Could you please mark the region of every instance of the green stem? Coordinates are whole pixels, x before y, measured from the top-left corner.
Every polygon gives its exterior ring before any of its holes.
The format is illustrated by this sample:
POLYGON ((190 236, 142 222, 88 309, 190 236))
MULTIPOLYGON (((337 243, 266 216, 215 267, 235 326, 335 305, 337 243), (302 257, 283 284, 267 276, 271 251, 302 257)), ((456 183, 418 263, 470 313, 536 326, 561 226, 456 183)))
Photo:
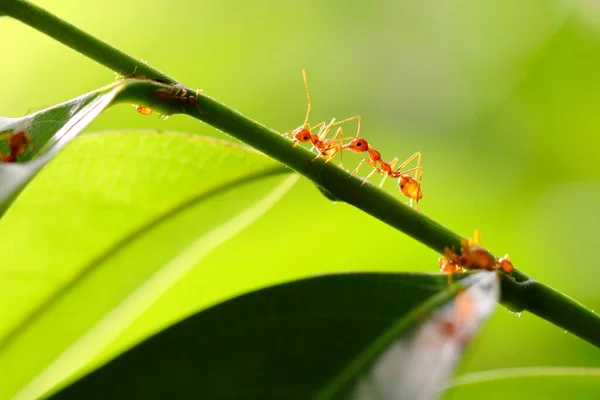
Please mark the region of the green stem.
MULTIPOLYGON (((580 303, 568 296, 545 284, 532 280, 520 283, 517 293, 513 293, 505 292, 503 286, 503 298, 507 297, 512 301, 517 300, 521 309, 526 310, 566 330, 600 348, 600 317, 580 303)), ((506 288, 509 290, 515 289, 513 288, 506 288)))
MULTIPOLYGON (((292 148, 289 141, 276 132, 209 97, 197 94, 197 107, 183 106, 173 100, 170 112, 182 112, 224 131, 286 165, 314 182, 331 197, 347 202, 381 220, 438 252, 443 253, 445 246, 460 248, 460 236, 424 214, 413 210, 393 196, 369 184, 362 186, 358 178, 347 179, 347 172, 331 164, 323 165, 322 159, 312 164, 313 153, 302 147, 292 148)), ((533 280, 521 271, 515 270, 512 277, 502 274, 502 303, 514 311, 527 310, 543 318, 593 344, 600 348, 600 317, 560 292, 533 280)), ((144 75, 149 78, 175 84, 174 80, 161 72, 96 39, 72 25, 29 3, 19 0, 4 0, 0 5, 0 12, 16 18, 117 72, 126 71, 144 75)), ((166 87, 155 82, 128 83, 120 96, 121 101, 134 100, 139 103, 143 102, 152 107, 163 107, 154 95, 154 91, 166 87)))

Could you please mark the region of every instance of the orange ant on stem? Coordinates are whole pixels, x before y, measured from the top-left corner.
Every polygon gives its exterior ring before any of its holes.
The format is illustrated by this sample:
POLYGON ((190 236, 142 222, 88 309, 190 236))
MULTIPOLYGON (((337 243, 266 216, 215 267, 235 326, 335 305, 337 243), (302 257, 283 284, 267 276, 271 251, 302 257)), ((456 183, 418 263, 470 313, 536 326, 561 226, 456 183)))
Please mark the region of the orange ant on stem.
POLYGON ((293 136, 293 142, 292 146, 295 147, 298 143, 311 142, 312 146, 318 150, 319 154, 311 161, 309 165, 315 161, 320 157, 326 158, 325 164, 335 157, 340 152, 340 166, 343 167, 341 157, 342 143, 345 139, 343 137, 343 128, 339 126, 331 139, 324 139, 333 127, 353 120, 357 120, 357 136, 360 131, 361 116, 356 116, 339 121, 334 118, 327 124, 323 121, 311 127, 308 121, 311 109, 311 103, 305 70, 303 68, 302 74, 307 101, 307 110, 303 124, 291 131, 285 132, 283 136, 293 136), (319 128, 317 134, 313 134, 313 130, 319 128))
POLYGON ((442 272, 452 273, 457 272, 463 272, 463 270, 481 269, 482 270, 494 270, 498 269, 508 274, 512 273, 514 269, 513 265, 508 254, 499 259, 493 256, 483 247, 479 245, 481 239, 479 231, 475 229, 472 238, 466 239, 460 238, 461 246, 461 255, 456 254, 454 248, 451 249, 447 247, 444 250, 444 257, 438 258, 438 263, 442 272))
POLYGON ((31 139, 27 133, 23 131, 19 131, 19 132, 2 135, 0 135, 0 138, 6 138, 10 151, 7 155, 0 152, 0 159, 5 163, 16 162, 17 158, 24 152, 27 145, 33 149, 35 148, 31 139))
POLYGON ((355 152, 367 152, 369 155, 362 160, 348 178, 357 174, 362 165, 367 162, 374 168, 362 182, 361 186, 365 184, 372 175, 376 172, 383 176, 383 177, 378 187, 382 187, 388 177, 394 179, 398 179, 398 187, 402 194, 410 199, 410 206, 415 199, 415 209, 418 210, 418 202, 422 197, 422 192, 421 187, 422 181, 421 152, 416 152, 402 163, 395 171, 394 167, 398 160, 396 157, 390 163, 386 163, 381 157, 380 152, 372 148, 366 140, 357 136, 350 142, 342 147, 355 152), (413 159, 417 159, 417 166, 403 171, 403 170, 413 159), (415 177, 410 176, 409 173, 414 173, 415 177))

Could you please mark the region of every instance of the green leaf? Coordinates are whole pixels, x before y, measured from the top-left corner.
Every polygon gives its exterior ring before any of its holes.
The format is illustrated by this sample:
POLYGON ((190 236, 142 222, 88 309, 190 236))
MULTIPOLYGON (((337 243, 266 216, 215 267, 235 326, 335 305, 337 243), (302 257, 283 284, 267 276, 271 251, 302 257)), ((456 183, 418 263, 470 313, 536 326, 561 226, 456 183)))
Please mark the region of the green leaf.
POLYGON ((0 221, 0 241, 4 260, 0 266, 0 372, 3 382, 0 386, 0 397, 35 398, 91 361, 163 294, 195 267, 216 267, 199 263, 209 252, 256 220, 284 195, 298 177, 257 152, 228 142, 175 133, 140 132, 86 135, 75 141, 32 181, 0 221))
MULTIPOLYGON (((497 295, 497 281, 493 272, 468 275, 469 282, 457 282, 449 289, 446 275, 401 273, 354 273, 322 276, 278 285, 243 295, 196 314, 150 338, 56 395, 56 399, 87 398, 92 395, 101 398, 151 398, 156 397, 209 398, 312 399, 325 387, 335 387, 324 399, 339 394, 338 389, 361 378, 366 367, 397 338, 424 321, 439 322, 440 314, 430 313, 451 299, 459 290, 472 284, 477 276, 493 276, 497 295)), ((439 352, 428 353, 438 358, 439 352)), ((495 298, 487 303, 495 306, 495 298)))
MULTIPOLYGON (((158 99, 155 95, 156 90, 170 90, 174 87, 149 80, 127 79, 83 95, 71 100, 20 118, 10 118, 0 117, 0 135, 6 135, 22 131, 26 132, 33 142, 34 147, 27 149, 18 159, 16 163, 0 163, 0 216, 4 213, 19 193, 32 178, 45 165, 101 113, 109 106, 123 102, 137 101, 141 98, 145 99, 143 103, 167 115, 181 111, 182 106, 175 101, 158 99)), ((3 139, 0 143, 0 150, 6 155, 9 151, 7 141, 3 139)))
MULTIPOLYGON (((19 118, 8 118, 0 117, 0 134, 9 134, 24 131, 29 135, 35 147, 34 149, 28 148, 19 158, 20 163, 0 163, 0 217, 14 199, 31 178, 46 164, 69 142, 78 134, 111 103, 119 89, 110 87, 89 93, 72 100, 44 110, 19 118)), ((6 140, 1 140, 0 149, 6 155, 9 151, 6 140)))
POLYGON ((318 399, 344 398, 349 397, 357 400, 438 399, 462 354, 464 348, 495 308, 500 294, 499 277, 493 272, 479 272, 463 279, 451 289, 439 293, 409 315, 401 319, 370 345, 343 370, 319 395, 318 399), (448 301, 449 295, 457 295, 452 301, 448 301), (417 324, 411 332, 408 331, 417 324))
POLYGON ((526 367, 477 372, 464 375, 453 380, 448 391, 443 398, 447 400, 458 399, 481 398, 481 394, 485 392, 485 398, 503 400, 509 398, 514 400, 538 398, 543 399, 560 399, 564 398, 583 399, 595 399, 600 391, 600 368, 556 367, 526 367))

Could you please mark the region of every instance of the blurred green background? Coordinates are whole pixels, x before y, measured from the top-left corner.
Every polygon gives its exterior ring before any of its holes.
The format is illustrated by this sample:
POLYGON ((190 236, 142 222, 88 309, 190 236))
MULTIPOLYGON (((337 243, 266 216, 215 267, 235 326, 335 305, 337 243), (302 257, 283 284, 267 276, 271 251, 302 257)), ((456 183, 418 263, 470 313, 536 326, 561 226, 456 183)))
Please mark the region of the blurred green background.
MULTIPOLYGON (((388 160, 396 156, 402 159, 419 150, 423 152, 424 182, 421 210, 467 237, 479 227, 486 247, 499 255, 509 252, 516 265, 535 278, 562 290, 591 308, 600 310, 599 271, 594 254, 600 243, 596 229, 600 222, 600 165, 598 161, 600 133, 600 3, 591 0, 419 1, 348 2, 344 1, 225 1, 187 0, 175 2, 154 0, 83 2, 39 0, 35 3, 106 41, 278 131, 293 129, 303 121, 306 105, 300 71, 306 67, 313 104, 312 122, 361 114, 363 118, 362 134, 388 160)), ((179 296, 167 296, 152 309, 158 314, 188 293, 191 304, 176 304, 188 311, 250 289, 285 280, 330 271, 370 270, 437 271, 437 254, 358 210, 326 200, 310 182, 303 180, 265 217, 213 253, 204 263, 212 268, 199 269, 175 288, 179 296)), ((20 23, 5 18, 0 20, 0 52, 4 55, 0 115, 17 116, 58 103, 111 82, 116 74, 20 23)), ((461 361, 460 372, 539 365, 600 366, 600 351, 540 319, 525 313, 519 317, 500 307, 461 361)), ((179 115, 162 121, 155 114, 145 118, 123 104, 104 113, 87 131, 146 128, 178 130, 219 137, 225 136, 209 126, 179 115)), ((153 312, 148 312, 139 324, 153 325, 153 312)), ((361 158, 348 156, 344 163, 352 168, 361 158)), ((124 335, 120 344, 132 343, 136 337, 124 335)), ((395 185, 388 181, 386 189, 398 193, 395 185)))

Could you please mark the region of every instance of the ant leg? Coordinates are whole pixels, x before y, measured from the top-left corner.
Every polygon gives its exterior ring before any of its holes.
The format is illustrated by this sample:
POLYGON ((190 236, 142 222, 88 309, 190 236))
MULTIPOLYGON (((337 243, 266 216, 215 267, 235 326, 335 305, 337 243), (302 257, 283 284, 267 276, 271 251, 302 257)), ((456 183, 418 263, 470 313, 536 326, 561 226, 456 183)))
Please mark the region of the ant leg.
POLYGON ((416 158, 417 160, 417 167, 420 167, 422 154, 421 152, 417 152, 415 153, 405 160, 395 172, 401 172, 401 170, 413 160, 416 158))
POLYGON ((318 132, 319 139, 322 140, 326 137, 329 132, 334 125, 338 125, 335 123, 336 119, 335 116, 326 126, 324 123, 323 129, 318 132))
POLYGON ((309 128, 311 131, 319 127, 318 134, 316 135, 320 135, 320 134, 324 128, 325 124, 325 121, 323 121, 311 127, 309 124, 309 128))
POLYGON ((343 166, 343 151, 341 152, 338 151, 341 149, 341 144, 336 146, 335 141, 338 136, 341 136, 340 141, 344 140, 343 139, 343 128, 339 127, 334 135, 331 140, 331 142, 336 149, 334 153, 326 162, 327 163, 332 158, 339 152, 340 154, 340 162, 339 166, 343 169, 345 169, 343 166))
POLYGON ((183 85, 178 83, 179 84, 172 85, 171 91, 170 92, 173 97, 178 97, 185 98, 187 91, 184 87, 183 85))
POLYGON ((468 242, 469 245, 478 245, 483 244, 479 230, 476 228, 475 227, 473 234, 473 236, 468 242))
MULTIPOLYGON (((399 169, 400 170, 406 166, 409 162, 416 158, 417 159, 416 168, 411 169, 406 171, 403 171, 404 174, 409 173, 414 171, 415 172, 415 176, 414 177, 417 182, 421 188, 422 183, 422 174, 423 176, 421 165, 422 153, 420 152, 416 152, 411 156, 403 163, 399 169)), ((418 199, 417 201, 417 208, 418 206, 418 199)))
POLYGON ((321 154, 319 154, 316 156, 309 162, 308 167, 310 167, 315 161, 321 157, 321 154))
POLYGON ((356 174, 357 174, 360 168, 363 164, 369 160, 371 160, 367 157, 361 161, 355 169, 355 170, 351 172, 351 174, 347 177, 343 179, 349 179, 356 174))
POLYGON ((330 138, 331 142, 333 142, 335 141, 337 137, 341 135, 342 139, 343 137, 343 128, 341 127, 339 127, 336 131, 334 135, 331 139, 330 138))
POLYGON ((406 175, 411 173, 414 172, 418 172, 422 170, 422 168, 420 167, 415 167, 413 168, 412 168, 402 172, 402 175, 406 175))
POLYGON ((362 182, 361 185, 362 186, 366 183, 371 176, 376 172, 380 172, 380 170, 376 167, 373 168, 373 169, 362 182))
POLYGON ((355 136, 353 137, 359 137, 360 130, 361 124, 361 116, 357 116, 359 115, 342 120, 338 121, 332 125, 339 125, 353 120, 357 120, 357 131, 355 136))

